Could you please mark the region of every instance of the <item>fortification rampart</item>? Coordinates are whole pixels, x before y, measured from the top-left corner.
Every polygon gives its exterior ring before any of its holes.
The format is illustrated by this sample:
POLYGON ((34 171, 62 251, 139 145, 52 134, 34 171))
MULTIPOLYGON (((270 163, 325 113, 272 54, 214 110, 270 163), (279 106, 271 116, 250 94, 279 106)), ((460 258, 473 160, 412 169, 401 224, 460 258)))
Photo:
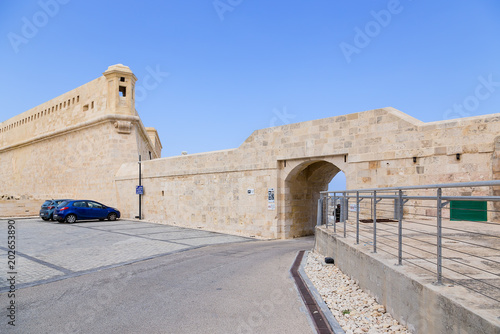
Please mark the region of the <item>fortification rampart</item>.
POLYGON ((106 114, 106 104, 107 98, 106 81, 105 77, 100 77, 84 85, 18 115, 0 124, 1 129, 0 134, 0 148, 4 150, 16 144, 29 141, 34 138, 60 131, 106 114))
POLYGON ((1 208, 16 207, 15 213, 9 210, 2 215, 17 214, 25 207, 24 214, 29 215, 37 214, 36 209, 45 198, 88 198, 98 200, 110 205, 117 205, 114 179, 116 172, 124 162, 137 161, 140 153, 145 160, 161 157, 161 144, 154 128, 145 129, 135 109, 134 94, 135 77, 128 67, 121 65, 110 66, 103 76, 1 123, 0 142, 0 179, 2 186, 0 193, 4 201, 31 201, 36 204, 25 203, 21 206, 16 204, 0 203, 1 208))
MULTIPOLYGON (((211 230, 273 238, 286 238, 313 233, 319 191, 326 190, 331 179, 341 170, 345 173, 348 188, 365 188, 485 180, 493 178, 492 154, 495 150, 495 141, 500 129, 500 119, 497 114, 449 121, 424 123, 392 108, 383 108, 359 113, 259 130, 254 132, 238 149, 166 158, 145 162, 142 166, 145 194, 143 198, 143 218, 191 227, 203 227, 211 230), (274 192, 274 200, 268 199, 269 192, 274 192)), ((124 164, 117 173, 118 201, 128 216, 138 215, 138 201, 133 190, 138 181, 137 164, 124 164)))
MULTIPOLYGON (((143 198, 143 216, 148 219, 195 228, 200 227, 214 231, 246 235, 274 237, 276 226, 276 210, 267 210, 268 197, 268 188, 277 188, 276 169, 276 162, 261 159, 257 152, 227 150, 216 152, 159 159, 142 163, 143 184, 146 192, 143 198), (254 189, 254 193, 248 194, 250 189, 254 189)), ((116 180, 118 201, 126 216, 132 217, 138 215, 138 199, 133 195, 138 179, 138 166, 132 163, 123 165, 117 174, 116 180)))
POLYGON ((117 65, 110 67, 101 77, 0 124, 0 180, 3 187, 0 194, 26 201, 60 197, 90 198, 118 206, 125 218, 138 215, 138 200, 135 190, 138 180, 138 154, 142 155, 143 182, 145 189, 142 218, 191 227, 202 227, 210 230, 273 238, 290 238, 314 233, 319 192, 326 190, 331 179, 340 171, 345 172, 348 188, 369 188, 497 179, 500 174, 500 118, 498 114, 429 123, 424 123, 392 108, 385 108, 255 131, 236 149, 160 159, 161 143, 155 129, 144 127, 135 109, 135 77, 127 66, 117 65))

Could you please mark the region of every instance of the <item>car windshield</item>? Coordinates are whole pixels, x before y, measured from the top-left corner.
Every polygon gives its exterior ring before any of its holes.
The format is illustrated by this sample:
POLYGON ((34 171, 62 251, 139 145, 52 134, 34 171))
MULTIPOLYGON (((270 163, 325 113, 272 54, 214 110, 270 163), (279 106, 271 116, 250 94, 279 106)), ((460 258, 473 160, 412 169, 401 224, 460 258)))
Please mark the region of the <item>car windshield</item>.
POLYGON ((44 206, 48 206, 53 202, 51 200, 47 200, 41 205, 44 206))
POLYGON ((61 207, 66 205, 69 203, 66 201, 61 202, 58 206, 59 207, 61 207))

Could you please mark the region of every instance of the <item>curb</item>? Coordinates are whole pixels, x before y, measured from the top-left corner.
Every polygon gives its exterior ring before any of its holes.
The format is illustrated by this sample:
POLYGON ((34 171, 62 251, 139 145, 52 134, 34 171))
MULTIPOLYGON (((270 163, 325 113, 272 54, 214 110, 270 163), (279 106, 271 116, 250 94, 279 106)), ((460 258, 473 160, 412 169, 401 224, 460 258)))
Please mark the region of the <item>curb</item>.
POLYGON ((298 271, 301 278, 323 314, 324 317, 328 322, 334 334, 346 334, 342 328, 335 318, 330 310, 313 284, 310 280, 305 272, 305 266, 307 262, 307 257, 310 251, 305 251, 302 257, 298 271))
POLYGON ((38 216, 23 216, 21 217, 0 217, 0 220, 17 220, 34 219, 42 219, 38 216))

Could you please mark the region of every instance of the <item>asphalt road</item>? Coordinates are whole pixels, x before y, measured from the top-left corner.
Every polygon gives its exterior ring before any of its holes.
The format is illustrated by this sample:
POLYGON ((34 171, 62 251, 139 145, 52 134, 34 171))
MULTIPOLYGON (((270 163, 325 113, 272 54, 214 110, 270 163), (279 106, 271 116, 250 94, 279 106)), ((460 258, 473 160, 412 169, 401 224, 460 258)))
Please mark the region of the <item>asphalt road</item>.
POLYGON ((289 273, 290 268, 298 250, 312 248, 314 239, 310 237, 283 241, 256 241, 213 245, 159 256, 152 259, 116 266, 18 290, 16 294, 16 327, 9 326, 6 311, 8 300, 6 292, 0 294, 1 315, 0 332, 27 333, 275 333, 313 333, 314 331, 289 273))

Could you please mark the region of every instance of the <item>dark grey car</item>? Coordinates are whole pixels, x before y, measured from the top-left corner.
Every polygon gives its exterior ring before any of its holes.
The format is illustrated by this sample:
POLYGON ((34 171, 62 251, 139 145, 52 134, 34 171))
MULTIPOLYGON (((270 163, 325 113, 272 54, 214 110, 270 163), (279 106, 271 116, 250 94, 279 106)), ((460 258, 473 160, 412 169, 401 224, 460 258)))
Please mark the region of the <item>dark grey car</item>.
POLYGON ((47 200, 42 204, 41 209, 39 213, 39 215, 44 221, 53 220, 54 220, 53 216, 55 211, 55 208, 61 203, 65 201, 71 201, 68 199, 58 199, 54 200, 47 200))

